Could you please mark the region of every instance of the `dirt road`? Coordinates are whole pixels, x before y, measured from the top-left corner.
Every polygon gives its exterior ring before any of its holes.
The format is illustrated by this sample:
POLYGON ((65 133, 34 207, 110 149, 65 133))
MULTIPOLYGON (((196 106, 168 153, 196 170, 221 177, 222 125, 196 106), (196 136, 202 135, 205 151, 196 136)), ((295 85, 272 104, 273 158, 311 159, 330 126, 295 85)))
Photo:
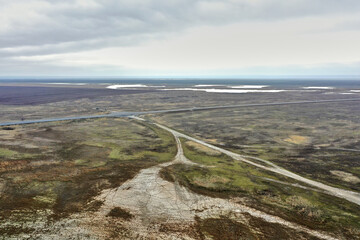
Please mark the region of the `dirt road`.
MULTIPOLYGON (((232 215, 236 219, 241 219, 245 213, 271 223, 275 223, 283 225, 283 227, 306 233, 321 239, 337 239, 324 233, 306 228, 302 226, 285 220, 279 217, 268 214, 235 202, 234 201, 200 195, 192 192, 176 183, 165 181, 159 175, 160 170, 165 167, 178 163, 185 164, 196 164, 189 160, 184 156, 178 132, 169 129, 176 139, 178 151, 174 160, 170 162, 161 164, 141 171, 136 177, 126 182, 118 188, 105 190, 96 200, 103 201, 103 205, 97 214, 97 218, 102 219, 112 208, 119 207, 125 209, 136 217, 124 225, 127 229, 131 229, 130 238, 140 238, 145 237, 149 238, 153 237, 157 239, 192 239, 182 235, 162 234, 159 228, 165 224, 172 224, 177 226, 190 225, 194 222, 195 215, 201 218, 207 218, 232 215)), ((160 127, 167 129, 165 126, 160 127)))
POLYGON ((327 193, 334 196, 345 199, 356 204, 360 205, 360 194, 356 192, 346 190, 334 187, 306 178, 275 165, 275 164, 260 158, 255 158, 256 160, 261 161, 271 166, 265 166, 250 160, 248 160, 254 157, 249 157, 235 153, 213 145, 207 143, 201 140, 197 139, 176 131, 160 124, 156 124, 157 126, 170 132, 175 136, 185 138, 203 145, 223 153, 237 160, 242 161, 257 167, 289 177, 296 180, 318 188, 325 191, 327 193))

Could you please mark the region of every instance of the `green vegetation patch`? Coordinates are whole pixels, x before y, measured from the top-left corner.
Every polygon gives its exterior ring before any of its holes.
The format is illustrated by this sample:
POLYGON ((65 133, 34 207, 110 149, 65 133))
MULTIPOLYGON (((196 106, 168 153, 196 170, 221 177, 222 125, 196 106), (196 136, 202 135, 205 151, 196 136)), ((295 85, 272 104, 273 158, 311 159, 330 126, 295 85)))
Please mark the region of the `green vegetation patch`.
MULTIPOLYGON (((260 107, 255 108, 221 109, 210 111, 201 111, 190 113, 177 113, 165 114, 156 117, 161 122, 176 129, 185 130, 187 134, 191 134, 219 145, 224 148, 241 154, 269 160, 284 168, 303 176, 330 185, 354 191, 360 192, 360 183, 345 181, 329 172, 334 170, 352 173, 360 179, 360 175, 357 170, 360 166, 359 156, 360 142, 360 124, 359 120, 360 108, 352 103, 337 103, 308 104, 260 107)), ((291 93, 291 95, 282 95, 283 100, 305 99, 303 93, 299 94, 291 93)), ((262 101, 269 102, 268 96, 262 95, 252 100, 256 102, 262 101)), ((306 96, 310 99, 320 97, 320 95, 306 96)), ((243 101, 252 101, 247 99, 243 101)))
POLYGON ((153 132, 147 133, 141 133, 146 136, 146 142, 139 142, 135 140, 130 141, 128 144, 120 145, 110 144, 106 145, 112 149, 109 155, 109 159, 124 160, 130 160, 143 159, 148 161, 165 162, 173 159, 177 151, 176 147, 176 143, 174 138, 172 134, 151 124, 140 122, 142 123, 137 123, 141 126, 152 131, 153 132))
POLYGON ((38 195, 33 198, 35 200, 39 202, 40 203, 48 205, 51 205, 55 204, 57 196, 55 193, 50 193, 46 195, 38 195))
POLYGON ((107 162, 105 160, 103 161, 99 160, 95 160, 91 161, 91 160, 78 159, 74 161, 75 165, 91 167, 98 167, 106 165, 107 162))
POLYGON ((18 154, 18 152, 14 151, 4 148, 0 148, 0 158, 15 158, 18 154))
MULTIPOLYGON (((17 159, 30 159, 35 157, 39 155, 36 154, 29 153, 23 152, 21 152, 13 150, 6 148, 4 148, 0 147, 0 159, 6 159, 10 160, 17 159)), ((26 149, 22 149, 20 150, 26 151, 26 149)))
MULTIPOLYGON (((168 181, 176 181, 185 186, 198 193, 216 197, 228 198, 235 197, 243 197, 249 205, 262 211, 277 215, 285 219, 305 225, 309 227, 334 232, 345 237, 349 236, 354 232, 360 236, 357 229, 360 229, 360 207, 344 200, 318 192, 299 188, 288 185, 288 183, 293 183, 296 181, 278 175, 266 172, 241 162, 230 159, 226 156, 215 156, 207 155, 203 152, 199 152, 188 144, 183 144, 185 156, 194 162, 201 163, 202 166, 195 166, 179 164, 170 166, 161 171, 161 176, 168 181), (271 179, 284 182, 284 184, 267 180, 271 179)), ((185 143, 184 138, 181 142, 185 143)))
MULTIPOLYGON (((43 223, 65 217, 71 214, 83 211, 94 211, 100 207, 101 203, 94 200, 94 196, 98 196, 103 189, 115 188, 136 175, 141 169, 148 168, 162 162, 171 161, 176 153, 176 143, 174 137, 169 133, 149 123, 125 119, 94 119, 96 120, 73 121, 66 122, 25 126, 20 139, 15 137, 9 141, 29 143, 37 148, 31 149, 24 149, 19 146, 13 146, 9 149, 1 145, 0 152, 0 159, 20 159, 30 155, 37 156, 36 161, 31 158, 25 159, 27 164, 24 168, 25 161, 6 161, 3 166, 0 178, 6 180, 6 187, 2 189, 0 201, 0 223, 0 232, 15 239, 19 238, 28 230, 24 228, 14 229, 19 222, 25 226, 31 226, 25 219, 30 219, 29 222, 34 222, 39 216, 39 212, 45 213, 43 223), (38 141, 33 141, 34 137, 38 137, 38 141)), ((126 213, 116 209, 110 214, 114 217, 130 218, 126 213)))

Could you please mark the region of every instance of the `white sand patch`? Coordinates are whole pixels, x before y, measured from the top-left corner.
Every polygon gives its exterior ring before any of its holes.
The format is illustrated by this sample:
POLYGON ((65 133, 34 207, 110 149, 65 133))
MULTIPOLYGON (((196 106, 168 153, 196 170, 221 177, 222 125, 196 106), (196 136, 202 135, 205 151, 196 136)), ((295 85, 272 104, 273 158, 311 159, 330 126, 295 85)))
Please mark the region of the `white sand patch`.
POLYGON ((225 85, 212 84, 214 85, 202 84, 197 84, 199 85, 194 85, 194 87, 214 87, 219 86, 223 86, 225 85))
POLYGON ((123 84, 125 85, 111 85, 105 88, 111 89, 126 88, 160 88, 167 87, 163 85, 159 86, 150 86, 142 84, 125 84, 127 85, 123 84))
POLYGON ((127 85, 111 85, 105 88, 111 89, 126 88, 142 88, 146 87, 144 88, 148 87, 147 85, 139 84, 131 84, 127 85))
POLYGON ((303 89, 318 89, 323 90, 330 89, 334 89, 334 87, 329 87, 315 86, 311 86, 307 87, 303 87, 303 89))
POLYGON ((175 88, 171 89, 171 88, 169 89, 163 89, 161 90, 168 91, 205 91, 206 89, 190 88, 175 88))
POLYGON ((237 90, 219 89, 209 89, 209 90, 205 92, 220 93, 276 93, 288 91, 289 90, 237 90))
POLYGON ((223 87, 239 89, 259 89, 269 87, 269 85, 243 85, 233 86, 229 85, 213 84, 200 84, 192 86, 195 87, 223 87))
POLYGON ((259 89, 269 87, 269 85, 241 85, 239 86, 231 86, 231 88, 242 89, 259 89))
POLYGON ((359 93, 360 93, 360 90, 350 90, 350 92, 359 93))
POLYGON ((349 95, 354 94, 356 93, 347 92, 343 93, 338 93, 344 95, 349 95))
POLYGON ((163 89, 161 90, 170 91, 201 91, 211 93, 277 93, 282 92, 289 91, 291 90, 265 90, 243 89, 213 89, 215 88, 208 89, 190 88, 176 88, 172 89, 163 89))

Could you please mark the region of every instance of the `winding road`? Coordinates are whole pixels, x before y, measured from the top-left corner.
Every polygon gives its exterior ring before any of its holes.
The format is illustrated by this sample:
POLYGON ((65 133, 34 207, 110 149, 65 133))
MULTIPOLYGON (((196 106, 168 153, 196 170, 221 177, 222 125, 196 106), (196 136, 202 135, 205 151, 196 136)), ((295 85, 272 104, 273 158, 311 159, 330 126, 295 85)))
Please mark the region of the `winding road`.
MULTIPOLYGON (((346 190, 334 187, 312 180, 303 177, 280 167, 268 161, 258 158, 255 159, 266 163, 266 166, 250 160, 251 157, 241 155, 218 147, 176 131, 165 126, 154 123, 159 127, 171 132, 175 137, 182 137, 201 144, 210 148, 221 152, 237 160, 245 162, 252 165, 296 180, 321 189, 334 196, 345 199, 358 205, 360 205, 360 194, 356 192, 346 190)), ((186 108, 162 110, 135 112, 115 112, 110 114, 70 117, 58 118, 42 119, 0 123, 0 126, 6 126, 39 123, 60 121, 84 119, 89 119, 111 117, 134 117, 141 121, 142 119, 135 116, 140 115, 162 113, 171 113, 180 112, 197 111, 221 109, 249 107, 272 106, 302 104, 313 104, 335 102, 341 102, 360 101, 360 98, 351 98, 349 99, 335 99, 329 100, 307 101, 282 102, 262 103, 218 106, 186 108)))
MULTIPOLYGON (((159 239, 186 239, 181 235, 164 235, 159 231, 157 222, 161 222, 172 223, 178 225, 194 220, 195 216, 203 218, 209 218, 218 216, 231 214, 240 218, 245 213, 249 214, 254 217, 259 218, 266 222, 279 224, 287 228, 293 229, 300 232, 304 232, 319 239, 336 240, 337 238, 321 231, 317 231, 286 220, 280 217, 266 213, 233 201, 201 195, 193 192, 175 182, 170 182, 163 179, 159 176, 160 170, 173 164, 198 165, 185 157, 181 142, 179 138, 185 136, 160 124, 152 123, 172 133, 176 141, 177 149, 177 153, 173 161, 164 163, 142 170, 133 178, 116 188, 104 190, 96 199, 102 201, 103 205, 94 215, 97 219, 101 219, 109 213, 109 211, 115 207, 120 207, 128 210, 140 219, 140 221, 136 218, 126 223, 126 227, 137 234, 137 238, 147 237, 159 239)), ((138 117, 130 117, 143 122, 145 120, 138 117)))
POLYGON ((235 153, 216 146, 210 144, 198 139, 189 136, 185 134, 181 133, 162 125, 155 123, 155 125, 161 128, 170 132, 178 138, 181 137, 195 142, 203 145, 212 149, 216 150, 229 156, 236 160, 242 161, 259 168, 279 174, 296 180, 312 186, 320 189, 331 195, 347 200, 356 204, 360 206, 360 194, 356 192, 346 190, 330 186, 314 180, 308 179, 278 166, 273 163, 263 159, 255 158, 256 160, 261 161, 271 166, 265 166, 248 159, 254 158, 235 153))
MULTIPOLYGON (((298 231, 304 232, 321 239, 328 239, 335 240, 337 238, 320 231, 313 230, 285 220, 279 217, 267 214, 258 210, 233 202, 222 199, 205 196, 193 193, 177 183, 173 183, 163 180, 159 175, 160 170, 165 167, 178 163, 185 164, 195 164, 185 157, 182 149, 180 138, 184 138, 195 142, 225 154, 236 160, 241 161, 256 167, 288 177, 312 186, 326 193, 360 205, 360 194, 358 193, 330 186, 301 176, 280 167, 275 164, 264 159, 241 155, 205 142, 157 123, 149 122, 169 132, 175 137, 178 151, 173 161, 157 165, 140 171, 138 175, 134 178, 126 182, 117 188, 104 190, 96 199, 105 202, 98 212, 92 213, 92 217, 96 219, 103 219, 113 207, 122 207, 129 210, 133 213, 140 217, 129 222, 128 229, 132 229, 137 235, 150 236, 158 236, 159 232, 151 219, 158 218, 169 223, 173 222, 177 224, 190 220, 197 216, 205 218, 225 214, 231 212, 233 215, 246 213, 271 223, 276 223, 298 231)), ((298 104, 310 104, 334 102, 360 101, 360 97, 352 99, 340 99, 313 101, 281 102, 203 107, 137 112, 117 112, 109 114, 71 117, 42 119, 0 123, 0 126, 21 125, 26 124, 73 120, 112 117, 129 117, 141 121, 145 121, 139 115, 162 113, 170 113, 235 108, 285 105, 298 104)), ((298 184, 292 184, 292 186, 304 188, 309 188, 298 184)), ((165 236, 173 239, 177 236, 165 236)), ((282 182, 278 181, 279 183, 288 184, 282 182)))

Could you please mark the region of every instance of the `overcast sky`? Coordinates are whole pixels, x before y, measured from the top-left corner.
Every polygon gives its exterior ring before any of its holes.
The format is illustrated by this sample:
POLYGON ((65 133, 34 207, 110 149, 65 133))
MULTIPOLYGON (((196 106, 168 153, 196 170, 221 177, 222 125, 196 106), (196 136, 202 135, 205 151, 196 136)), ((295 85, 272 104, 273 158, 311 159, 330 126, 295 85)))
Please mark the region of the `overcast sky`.
POLYGON ((189 76, 238 76, 281 75, 360 75, 360 0, 354 0, 118 0, 0 0, 0 76, 189 76))

